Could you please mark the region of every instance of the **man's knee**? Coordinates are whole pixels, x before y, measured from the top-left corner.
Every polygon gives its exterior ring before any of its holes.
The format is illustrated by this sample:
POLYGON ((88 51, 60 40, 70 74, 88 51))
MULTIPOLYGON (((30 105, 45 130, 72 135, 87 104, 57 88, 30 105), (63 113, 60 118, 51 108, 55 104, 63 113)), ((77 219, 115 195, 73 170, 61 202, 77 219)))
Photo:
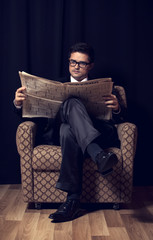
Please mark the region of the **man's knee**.
POLYGON ((75 107, 79 104, 80 105, 82 105, 82 104, 81 100, 75 97, 70 97, 72 98, 69 98, 65 101, 64 106, 65 104, 68 108, 72 109, 70 108, 75 107))
POLYGON ((60 138, 69 138, 72 134, 70 127, 68 124, 63 123, 62 125, 61 123, 60 132, 60 138))
POLYGON ((69 99, 65 100, 61 107, 61 119, 63 123, 69 122, 69 119, 70 113, 74 114, 75 112, 75 114, 81 111, 85 112, 84 108, 85 110, 85 108, 80 99, 74 97, 70 97, 72 98, 67 98, 69 99))

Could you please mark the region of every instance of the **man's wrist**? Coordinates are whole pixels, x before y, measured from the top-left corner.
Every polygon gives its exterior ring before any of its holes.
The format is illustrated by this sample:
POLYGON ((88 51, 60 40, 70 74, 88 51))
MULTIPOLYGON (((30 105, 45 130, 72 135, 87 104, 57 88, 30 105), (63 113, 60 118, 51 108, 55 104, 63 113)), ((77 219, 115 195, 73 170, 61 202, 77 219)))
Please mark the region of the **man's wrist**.
POLYGON ((120 104, 118 110, 113 110, 114 115, 115 114, 119 114, 121 111, 121 109, 120 104))
POLYGON ((22 105, 17 105, 15 101, 15 98, 13 102, 14 104, 14 105, 17 109, 21 109, 22 107, 22 105))

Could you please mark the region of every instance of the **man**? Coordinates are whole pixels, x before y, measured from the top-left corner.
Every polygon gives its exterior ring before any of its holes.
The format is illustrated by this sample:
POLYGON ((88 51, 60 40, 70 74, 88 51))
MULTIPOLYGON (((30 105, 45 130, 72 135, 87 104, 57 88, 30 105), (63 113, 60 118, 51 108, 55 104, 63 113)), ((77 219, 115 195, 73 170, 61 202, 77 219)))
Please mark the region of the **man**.
MULTIPOLYGON (((107 107, 112 109, 112 121, 97 120, 94 116, 89 116, 85 107, 79 98, 72 97, 65 100, 61 106, 58 116, 60 119, 59 129, 60 127, 60 141, 62 152, 62 161, 60 175, 55 187, 68 193, 66 202, 61 205, 57 211, 49 216, 54 221, 58 222, 71 220, 78 216, 82 183, 82 176, 83 160, 88 154, 96 164, 99 172, 104 176, 111 173, 113 170, 113 166, 117 164, 117 157, 113 152, 107 153, 102 149, 109 147, 118 146, 119 142, 114 124, 123 120, 123 116, 125 115, 125 109, 119 102, 115 92, 110 95, 105 97, 105 103, 107 107)), ((92 47, 85 43, 78 43, 70 48, 69 57, 69 65, 70 79, 62 79, 61 81, 79 82, 88 80, 88 74, 94 65, 94 52, 92 47)), ((25 87, 21 87, 16 91, 14 103, 17 108, 21 108, 23 102, 26 98, 25 87)), ((51 135, 50 129, 52 129, 52 125, 48 124, 48 129, 42 137, 47 138, 50 143, 52 134, 51 135)))

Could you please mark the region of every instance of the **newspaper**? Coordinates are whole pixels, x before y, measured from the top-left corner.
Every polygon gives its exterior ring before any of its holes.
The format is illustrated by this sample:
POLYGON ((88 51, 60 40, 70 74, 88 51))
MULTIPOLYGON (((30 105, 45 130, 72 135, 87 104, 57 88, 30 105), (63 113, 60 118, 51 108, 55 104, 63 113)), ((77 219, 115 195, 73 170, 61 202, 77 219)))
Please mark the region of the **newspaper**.
POLYGON ((21 85, 26 87, 26 94, 27 96, 25 101, 23 102, 22 117, 27 117, 29 118, 38 117, 55 118, 58 111, 63 101, 72 96, 80 98, 84 104, 89 114, 91 114, 98 118, 103 119, 109 120, 112 115, 111 109, 107 108, 104 102, 104 96, 111 94, 112 92, 113 83, 111 78, 103 78, 95 79, 83 82, 79 82, 73 83, 69 82, 63 83, 32 75, 22 71, 19 74, 21 81, 21 85))

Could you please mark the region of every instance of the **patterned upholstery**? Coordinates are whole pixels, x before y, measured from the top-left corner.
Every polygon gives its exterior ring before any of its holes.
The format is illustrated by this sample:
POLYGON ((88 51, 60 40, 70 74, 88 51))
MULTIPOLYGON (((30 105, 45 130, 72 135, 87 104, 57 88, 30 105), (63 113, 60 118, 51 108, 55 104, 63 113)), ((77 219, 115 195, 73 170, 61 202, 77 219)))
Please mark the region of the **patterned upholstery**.
MULTIPOLYGON (((41 145, 34 147, 34 142, 36 131, 36 124, 30 121, 28 121, 20 124, 17 130, 16 139, 18 152, 20 156, 21 166, 22 185, 24 201, 29 202, 63 202, 67 198, 65 193, 55 188, 56 182, 58 178, 61 164, 61 149, 59 146, 41 145)), ((110 202, 130 202, 132 192, 133 170, 133 162, 136 148, 137 132, 137 127, 131 123, 128 122, 116 125, 121 145, 120 149, 114 148, 106 149, 106 151, 113 151, 117 156, 119 160, 118 164, 116 165, 112 174, 104 178, 97 171, 96 164, 90 159, 85 159, 83 171, 83 187, 81 199, 82 202, 95 202, 99 203, 110 202)), ((117 85, 116 89, 123 104, 126 104, 126 96, 123 88, 117 85)))

